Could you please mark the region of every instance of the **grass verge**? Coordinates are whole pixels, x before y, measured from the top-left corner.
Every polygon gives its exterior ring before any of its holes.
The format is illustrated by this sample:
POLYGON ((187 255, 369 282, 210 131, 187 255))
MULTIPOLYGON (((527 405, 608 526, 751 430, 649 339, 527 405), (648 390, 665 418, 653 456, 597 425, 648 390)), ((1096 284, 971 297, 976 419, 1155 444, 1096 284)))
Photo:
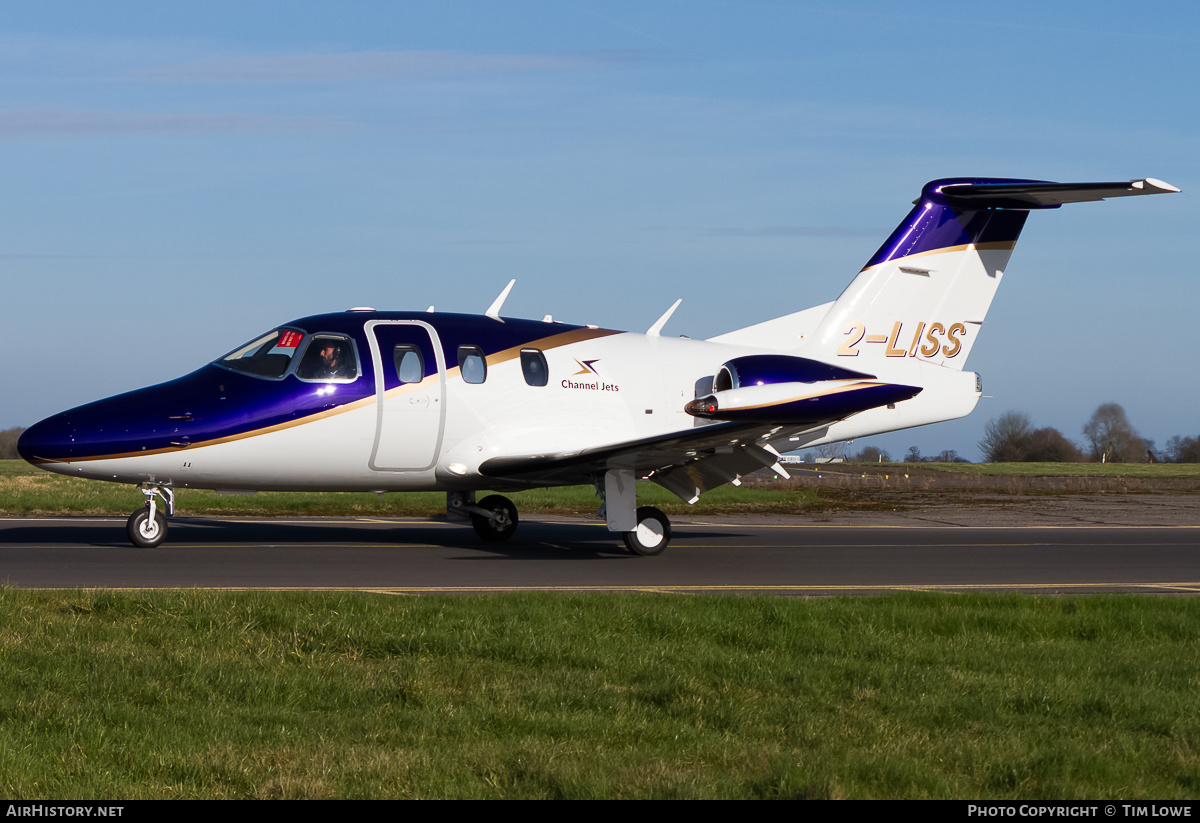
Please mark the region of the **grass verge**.
POLYGON ((812 798, 1156 799, 1200 797, 1200 718, 1194 710, 1200 678, 1200 599, 1188 598, 925 595, 807 600, 741 597, 514 595, 402 598, 346 594, 47 592, 0 589, 0 794, 17 798, 812 798))
MULTIPOLYGON (((305 516, 434 516, 446 513, 446 494, 441 492, 409 492, 382 496, 372 493, 332 492, 265 492, 252 495, 227 495, 205 490, 181 489, 176 497, 178 515, 305 516)), ((142 505, 144 499, 135 486, 74 478, 41 471, 19 461, 0 461, 0 514, 21 516, 49 514, 110 515, 125 516, 142 505)), ((707 492, 698 505, 690 506, 660 487, 648 483, 639 485, 638 495, 643 504, 654 505, 671 514, 795 513, 818 504, 818 490, 807 488, 724 487, 707 492)), ((522 513, 595 513, 600 501, 591 485, 507 492, 522 513)), ((478 492, 480 500, 489 492, 478 492)))
MULTIPOLYGON (((1042 464, 833 464, 797 469, 793 481, 723 486, 705 493, 693 507, 653 483, 638 484, 638 500, 644 505, 654 505, 670 515, 799 514, 836 511, 898 510, 926 504, 928 493, 943 495, 943 502, 977 502, 987 495, 1123 493, 1195 493, 1200 490, 1200 464, 1042 464)), ((445 495, 441 492, 388 494, 323 492, 265 492, 253 495, 224 495, 205 490, 181 489, 177 495, 177 513, 187 516, 436 516, 445 513, 445 495)), ((0 515, 19 516, 54 514, 107 515, 125 516, 142 505, 143 499, 136 487, 51 474, 15 460, 0 461, 0 515)), ((592 486, 575 486, 507 493, 522 514, 594 514, 600 503, 592 486)))

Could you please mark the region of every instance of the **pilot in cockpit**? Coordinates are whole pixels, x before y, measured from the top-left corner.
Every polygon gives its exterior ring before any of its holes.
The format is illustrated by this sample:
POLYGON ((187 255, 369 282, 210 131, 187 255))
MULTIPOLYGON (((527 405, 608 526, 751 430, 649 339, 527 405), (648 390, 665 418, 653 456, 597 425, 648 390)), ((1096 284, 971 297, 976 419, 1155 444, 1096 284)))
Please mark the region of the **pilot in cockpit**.
POLYGON ((298 371, 298 375, 305 379, 334 379, 351 378, 355 376, 355 369, 353 363, 348 361, 343 350, 344 342, 336 339, 317 338, 310 346, 298 371))

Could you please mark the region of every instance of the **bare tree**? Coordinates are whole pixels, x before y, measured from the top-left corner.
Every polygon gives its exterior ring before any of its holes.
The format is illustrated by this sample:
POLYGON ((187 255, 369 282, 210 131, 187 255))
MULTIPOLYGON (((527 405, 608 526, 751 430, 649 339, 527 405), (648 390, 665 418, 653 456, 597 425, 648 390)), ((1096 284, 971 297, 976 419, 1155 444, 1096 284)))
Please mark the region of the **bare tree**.
POLYGON ((1200 463, 1200 436, 1192 437, 1182 437, 1175 435, 1168 440, 1165 452, 1168 460, 1177 463, 1200 463))
POLYGON ((1025 460, 1025 440, 1032 428, 1032 422, 1027 414, 1015 411, 1010 411, 990 421, 985 429, 985 436, 978 444, 986 462, 1019 462, 1025 460))
POLYGON ((874 463, 883 462, 891 462, 891 458, 888 452, 873 446, 866 446, 855 455, 849 459, 855 462, 874 463))
POLYGON ((1083 428, 1083 433, 1090 447, 1092 460, 1107 462, 1141 462, 1148 446, 1128 421, 1125 411, 1118 403, 1106 403, 1098 407, 1087 424, 1083 428))

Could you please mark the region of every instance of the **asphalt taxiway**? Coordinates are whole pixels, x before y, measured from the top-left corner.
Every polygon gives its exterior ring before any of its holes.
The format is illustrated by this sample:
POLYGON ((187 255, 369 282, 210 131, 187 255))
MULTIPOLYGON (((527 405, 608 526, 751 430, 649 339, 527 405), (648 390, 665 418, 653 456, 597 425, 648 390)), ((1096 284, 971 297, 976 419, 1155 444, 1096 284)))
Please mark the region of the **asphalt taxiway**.
POLYGON ((360 590, 393 593, 472 593, 522 590, 765 593, 801 596, 878 593, 905 590, 1071 593, 1113 591, 1191 594, 1200 592, 1200 526, 933 525, 916 522, 815 523, 786 517, 674 518, 674 541, 659 557, 634 557, 593 517, 526 517, 515 538, 504 544, 481 543, 469 527, 439 519, 294 519, 174 518, 166 544, 156 550, 135 549, 125 541, 123 518, 0 518, 0 584, 42 588, 161 588, 360 590))

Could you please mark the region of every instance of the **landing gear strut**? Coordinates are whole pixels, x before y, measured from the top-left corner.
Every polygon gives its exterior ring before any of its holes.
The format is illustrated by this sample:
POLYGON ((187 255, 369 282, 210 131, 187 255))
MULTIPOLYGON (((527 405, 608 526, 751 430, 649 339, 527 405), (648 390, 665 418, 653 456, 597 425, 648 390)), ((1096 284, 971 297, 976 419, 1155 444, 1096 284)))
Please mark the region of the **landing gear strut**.
POLYGON ((163 542, 167 533, 167 525, 166 516, 174 515, 174 489, 168 486, 149 485, 141 487, 140 491, 146 498, 145 506, 133 512, 127 522, 127 535, 131 543, 138 548, 155 548, 163 542), (166 515, 158 508, 157 499, 160 495, 163 499, 166 509, 166 515))

